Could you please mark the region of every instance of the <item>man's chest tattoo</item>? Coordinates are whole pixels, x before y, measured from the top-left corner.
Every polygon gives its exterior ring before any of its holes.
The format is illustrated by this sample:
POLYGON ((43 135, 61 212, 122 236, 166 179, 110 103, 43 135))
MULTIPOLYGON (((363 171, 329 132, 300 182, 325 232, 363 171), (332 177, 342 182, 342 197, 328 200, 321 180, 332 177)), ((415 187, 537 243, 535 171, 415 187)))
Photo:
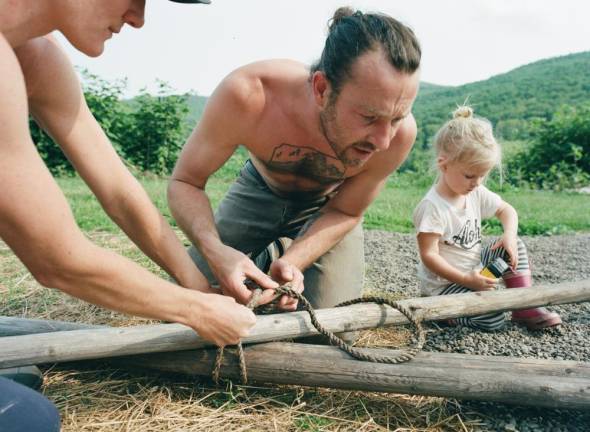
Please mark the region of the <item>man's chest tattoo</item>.
POLYGON ((345 168, 342 162, 336 157, 320 152, 314 148, 302 146, 296 146, 284 143, 275 148, 267 165, 270 170, 278 172, 293 174, 298 176, 316 181, 321 184, 330 184, 344 179, 345 168))

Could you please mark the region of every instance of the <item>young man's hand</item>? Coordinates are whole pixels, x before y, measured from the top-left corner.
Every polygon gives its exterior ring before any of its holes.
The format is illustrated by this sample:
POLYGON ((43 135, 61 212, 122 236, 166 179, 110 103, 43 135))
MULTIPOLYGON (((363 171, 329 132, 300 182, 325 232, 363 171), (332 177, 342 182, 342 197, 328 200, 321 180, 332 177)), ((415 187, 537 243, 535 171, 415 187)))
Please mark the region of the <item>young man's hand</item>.
POLYGON ((250 330, 256 323, 256 318, 253 312, 246 307, 237 303, 234 298, 227 296, 216 294, 199 294, 198 306, 189 312, 189 317, 186 323, 199 333, 199 335, 221 347, 228 345, 234 345, 249 334, 250 330))
POLYGON ((250 300, 252 296, 252 291, 246 286, 245 281, 250 280, 256 283, 263 289, 263 293, 258 302, 261 305, 272 301, 274 294, 273 289, 279 287, 278 283, 274 281, 257 267, 253 261, 245 254, 235 249, 228 246, 222 245, 220 249, 215 255, 216 258, 209 262, 211 269, 216 277, 223 294, 232 297, 242 304, 247 304, 250 300))
MULTIPOLYGON (((299 293, 302 293, 304 289, 303 281, 304 277, 301 271, 295 266, 283 258, 280 258, 272 262, 269 271, 271 278, 281 285, 290 282, 293 290, 299 293)), ((288 311, 292 311, 297 310, 298 300, 283 294, 278 303, 278 307, 283 310, 288 311)))

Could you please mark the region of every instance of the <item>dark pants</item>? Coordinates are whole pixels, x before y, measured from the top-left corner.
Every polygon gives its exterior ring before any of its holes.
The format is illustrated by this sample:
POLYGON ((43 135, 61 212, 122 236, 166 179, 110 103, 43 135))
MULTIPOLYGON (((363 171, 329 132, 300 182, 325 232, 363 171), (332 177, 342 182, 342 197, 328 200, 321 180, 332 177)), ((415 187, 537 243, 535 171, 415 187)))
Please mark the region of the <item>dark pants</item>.
MULTIPOLYGON (((215 221, 221 239, 224 244, 251 256, 258 267, 263 269, 267 266, 264 251, 268 244, 281 237, 287 237, 294 239, 319 216, 319 211, 328 201, 329 197, 313 198, 300 197, 290 199, 277 196, 271 190, 249 160, 241 171, 240 175, 221 202, 215 214, 215 221)), ((304 294, 314 308, 327 308, 344 301, 359 297, 362 290, 364 275, 364 250, 362 226, 358 223, 343 239, 304 271, 304 294)), ((189 250, 189 254, 199 268, 212 284, 216 282, 208 264, 199 251, 193 245, 189 250)))
POLYGON ((52 432, 60 430, 60 416, 55 406, 41 394, 29 388, 10 380, 0 377, 0 432, 52 432))

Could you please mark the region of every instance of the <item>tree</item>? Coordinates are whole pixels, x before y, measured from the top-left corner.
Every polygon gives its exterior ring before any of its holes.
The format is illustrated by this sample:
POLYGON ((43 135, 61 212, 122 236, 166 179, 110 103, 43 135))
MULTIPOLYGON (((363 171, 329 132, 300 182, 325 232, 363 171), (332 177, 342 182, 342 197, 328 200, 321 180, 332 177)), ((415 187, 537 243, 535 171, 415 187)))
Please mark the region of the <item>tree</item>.
POLYGON ((142 171, 149 171, 156 174, 166 174, 171 171, 176 161, 178 153, 186 136, 186 125, 184 121, 188 112, 187 95, 173 95, 169 86, 164 81, 158 81, 159 88, 157 96, 152 96, 144 89, 133 102, 135 109, 131 112, 129 120, 129 128, 122 140, 122 149, 127 160, 142 171))

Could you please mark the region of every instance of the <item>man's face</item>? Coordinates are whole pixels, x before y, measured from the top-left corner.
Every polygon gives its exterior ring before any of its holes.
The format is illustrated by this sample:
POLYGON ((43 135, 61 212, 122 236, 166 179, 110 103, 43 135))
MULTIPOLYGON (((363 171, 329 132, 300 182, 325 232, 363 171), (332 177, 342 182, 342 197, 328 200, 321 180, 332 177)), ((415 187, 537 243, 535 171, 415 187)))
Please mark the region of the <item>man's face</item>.
POLYGON ((98 56, 103 52, 105 41, 121 31, 122 27, 127 24, 136 28, 143 26, 144 18, 145 0, 84 0, 71 3, 71 10, 66 15, 60 28, 65 37, 80 51, 92 57, 98 56))
POLYGON ((393 67, 380 51, 371 51, 358 58, 351 70, 351 77, 342 86, 338 95, 328 92, 326 103, 320 113, 320 124, 323 134, 337 156, 346 167, 358 167, 368 161, 371 156, 377 152, 387 150, 403 121, 411 112, 412 104, 416 97, 419 84, 419 74, 415 73, 411 75, 399 72, 393 67))

